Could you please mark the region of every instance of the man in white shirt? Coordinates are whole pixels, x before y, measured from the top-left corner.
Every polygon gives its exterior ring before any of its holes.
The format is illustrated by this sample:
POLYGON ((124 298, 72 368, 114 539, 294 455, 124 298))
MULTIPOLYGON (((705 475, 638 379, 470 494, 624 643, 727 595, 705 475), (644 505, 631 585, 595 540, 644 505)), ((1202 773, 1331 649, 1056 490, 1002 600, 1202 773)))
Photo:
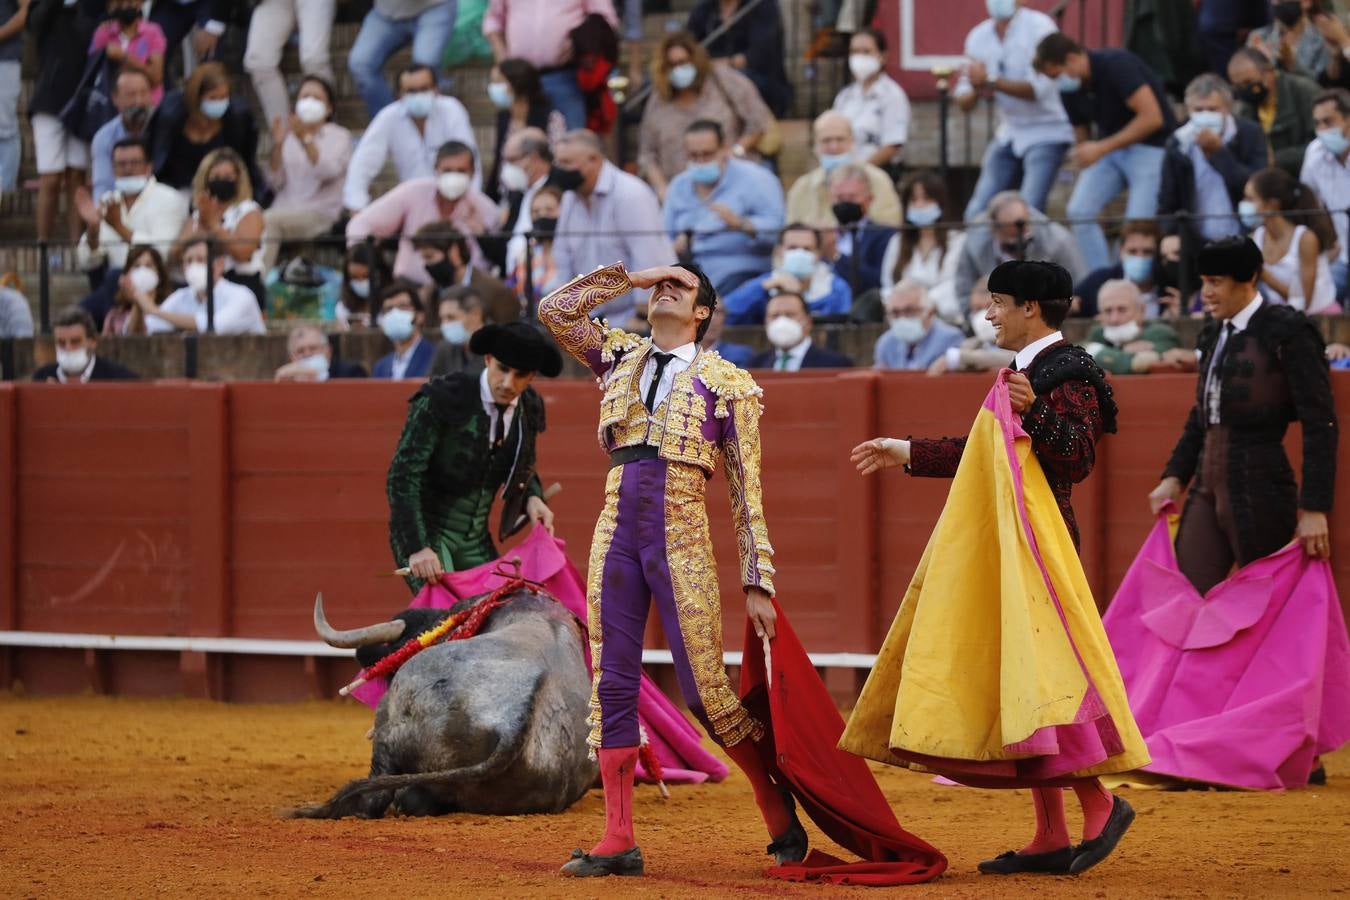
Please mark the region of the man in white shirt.
POLYGON ((1341 87, 1319 93, 1312 109, 1317 138, 1306 148, 1299 181, 1312 187, 1331 216, 1339 244, 1336 260, 1331 267, 1337 298, 1344 298, 1347 294, 1347 254, 1350 250, 1350 223, 1347 219, 1347 211, 1350 207, 1350 168, 1347 164, 1350 151, 1350 92, 1341 87))
POLYGON ((982 92, 992 95, 999 117, 998 131, 988 146, 981 167, 981 174, 964 215, 967 222, 979 215, 997 193, 1010 189, 1018 190, 1036 210, 1045 211, 1046 200, 1074 134, 1055 82, 1033 69, 1036 46, 1042 38, 1058 29, 1052 17, 1035 10, 1022 8, 1022 0, 989 0, 990 17, 968 33, 963 54, 970 60, 959 76, 954 95, 960 108, 967 113, 974 109, 982 92))
POLYGON ((531 202, 550 174, 553 157, 546 133, 540 128, 527 127, 516 132, 507 139, 502 152, 502 165, 498 175, 501 192, 501 201, 506 214, 504 221, 513 235, 507 246, 505 273, 513 273, 525 254, 526 236, 532 229, 531 202), (513 221, 509 215, 514 208, 516 214, 513 221))
POLYGON ((139 138, 125 138, 114 145, 112 153, 115 190, 96 203, 87 190, 80 190, 78 197, 79 212, 88 226, 77 247, 77 261, 81 269, 88 271, 107 266, 115 270, 123 269, 130 246, 147 243, 166 256, 188 217, 188 202, 178 191, 157 182, 153 177, 146 144, 139 138))
POLYGON ((147 333, 163 333, 177 330, 203 332, 210 330, 223 335, 248 334, 266 334, 266 329, 255 295, 248 288, 223 279, 226 257, 223 252, 216 252, 213 260, 212 295, 214 303, 212 329, 208 329, 207 302, 207 239, 202 236, 190 237, 183 245, 182 256, 183 273, 188 286, 171 293, 158 307, 148 295, 137 295, 145 316, 147 333))
POLYGON ((458 100, 438 93, 433 69, 426 65, 413 64, 401 71, 398 77, 400 100, 384 107, 370 122, 353 152, 343 192, 343 205, 352 212, 361 211, 371 202, 370 185, 391 155, 400 181, 433 176, 438 148, 450 141, 459 141, 473 149, 475 162, 472 186, 477 190, 481 184, 479 157, 475 136, 466 110, 458 100))

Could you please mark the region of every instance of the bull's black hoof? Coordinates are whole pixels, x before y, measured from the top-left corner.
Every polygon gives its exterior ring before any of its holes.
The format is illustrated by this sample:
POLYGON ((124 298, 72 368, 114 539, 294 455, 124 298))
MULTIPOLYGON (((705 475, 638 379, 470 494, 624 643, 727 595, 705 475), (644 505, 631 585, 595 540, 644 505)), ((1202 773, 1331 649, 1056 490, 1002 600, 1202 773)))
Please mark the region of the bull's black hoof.
POLYGON ((1074 850, 1070 845, 1057 850, 1040 853, 1024 853, 1013 851, 1008 851, 992 859, 979 862, 977 868, 980 873, 1004 875, 1024 873, 1059 874, 1069 874, 1074 857, 1074 850))
POLYGON ((790 791, 780 788, 791 822, 789 828, 765 848, 767 853, 774 856, 778 866, 799 862, 805 858, 808 848, 808 837, 796 814, 794 801, 790 791))
POLYGON ((610 875, 627 876, 644 876, 644 861, 639 847, 635 846, 629 850, 614 855, 593 855, 585 853, 579 849, 575 849, 570 860, 561 869, 562 874, 573 877, 601 877, 610 875))

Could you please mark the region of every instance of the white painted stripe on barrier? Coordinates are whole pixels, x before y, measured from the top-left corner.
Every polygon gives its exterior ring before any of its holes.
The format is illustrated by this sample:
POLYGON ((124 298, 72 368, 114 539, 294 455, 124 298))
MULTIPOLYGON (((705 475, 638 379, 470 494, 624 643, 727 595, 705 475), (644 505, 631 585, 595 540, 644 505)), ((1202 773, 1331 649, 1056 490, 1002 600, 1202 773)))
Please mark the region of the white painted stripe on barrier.
MULTIPOLYGON (((0 646, 44 648, 216 653, 252 655, 328 657, 352 657, 352 651, 331 647, 319 641, 209 637, 114 635, 22 631, 0 631, 0 646)), ((822 668, 871 669, 877 657, 871 654, 845 653, 816 653, 808 655, 813 665, 822 668)), ((641 661, 648 665, 672 665, 674 660, 670 650, 644 650, 641 661)), ((724 664, 740 666, 743 654, 738 651, 724 652, 724 664)))

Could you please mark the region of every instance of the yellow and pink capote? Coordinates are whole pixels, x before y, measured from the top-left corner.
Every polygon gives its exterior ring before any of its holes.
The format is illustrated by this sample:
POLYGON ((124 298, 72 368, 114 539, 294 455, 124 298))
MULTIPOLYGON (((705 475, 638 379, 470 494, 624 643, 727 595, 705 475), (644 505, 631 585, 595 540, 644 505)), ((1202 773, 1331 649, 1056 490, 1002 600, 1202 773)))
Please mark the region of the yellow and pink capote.
POLYGON ((1148 764, 1149 755, 1129 707, 1123 683, 1072 539, 1026 433, 1010 406, 1005 369, 986 398, 972 428, 946 504, 840 742, 841 749, 890 764, 936 773, 979 787, 1047 786, 1070 779, 1130 770, 1148 764))

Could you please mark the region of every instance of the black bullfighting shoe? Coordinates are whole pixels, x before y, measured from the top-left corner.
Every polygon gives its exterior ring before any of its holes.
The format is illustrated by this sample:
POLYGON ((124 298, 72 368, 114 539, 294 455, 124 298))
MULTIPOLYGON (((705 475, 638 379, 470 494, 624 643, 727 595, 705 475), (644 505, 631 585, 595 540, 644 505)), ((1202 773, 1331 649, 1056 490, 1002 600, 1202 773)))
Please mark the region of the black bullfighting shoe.
POLYGON ((1003 875, 1022 873, 1061 874, 1069 874, 1074 857, 1074 849, 1071 845, 1057 850, 1040 853, 1023 853, 1015 851, 1008 851, 992 859, 979 862, 977 868, 980 873, 1003 875))
POLYGON ((611 875, 626 876, 644 876, 644 861, 639 847, 635 846, 621 853, 610 855, 590 855, 578 848, 573 851, 571 858, 561 869, 562 874, 575 877, 599 877, 611 875))
POLYGON ((778 866, 799 862, 805 858, 808 848, 808 837, 796 814, 794 800, 790 791, 784 788, 779 788, 791 820, 789 828, 765 848, 767 853, 774 856, 778 866))
POLYGON ((1088 869, 1105 859, 1114 849, 1130 826, 1135 817, 1132 807, 1121 797, 1115 795, 1111 812, 1101 834, 1094 839, 1083 841, 1076 850, 1070 869, 1072 874, 1078 874, 1088 869))

